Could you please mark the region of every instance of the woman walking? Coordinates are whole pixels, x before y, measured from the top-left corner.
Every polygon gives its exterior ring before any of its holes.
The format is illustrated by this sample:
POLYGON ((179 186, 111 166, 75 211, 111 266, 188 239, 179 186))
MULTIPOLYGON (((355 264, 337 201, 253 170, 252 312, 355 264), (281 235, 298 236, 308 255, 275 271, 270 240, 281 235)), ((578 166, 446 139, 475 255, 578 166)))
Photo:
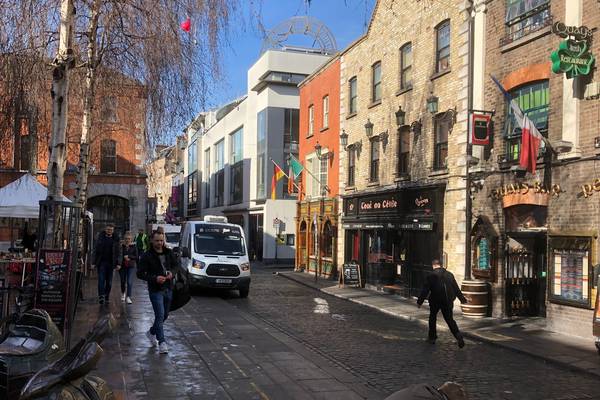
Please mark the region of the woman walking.
POLYGON ((139 256, 138 250, 136 244, 133 240, 132 234, 129 231, 125 233, 124 240, 122 247, 122 252, 123 258, 119 272, 121 284, 121 301, 132 305, 132 281, 135 269, 139 256))

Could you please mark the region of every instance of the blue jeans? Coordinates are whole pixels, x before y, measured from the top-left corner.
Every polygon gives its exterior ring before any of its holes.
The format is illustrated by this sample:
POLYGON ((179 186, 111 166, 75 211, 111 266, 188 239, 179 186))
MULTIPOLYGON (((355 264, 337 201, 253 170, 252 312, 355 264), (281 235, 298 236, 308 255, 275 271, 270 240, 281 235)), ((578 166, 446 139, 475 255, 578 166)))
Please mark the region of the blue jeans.
POLYGON ((111 291, 113 275, 113 267, 112 263, 101 262, 98 266, 98 295, 100 298, 104 298, 108 299, 111 291))
POLYGON ((155 319, 150 331, 151 334, 156 336, 159 344, 165 342, 163 326, 164 321, 167 319, 172 299, 172 290, 170 289, 159 291, 149 291, 150 300, 154 311, 155 319))
POLYGON ((119 271, 121 287, 121 293, 125 293, 125 288, 127 288, 127 294, 126 292, 127 297, 131 297, 132 291, 132 286, 134 270, 134 267, 122 267, 119 271))

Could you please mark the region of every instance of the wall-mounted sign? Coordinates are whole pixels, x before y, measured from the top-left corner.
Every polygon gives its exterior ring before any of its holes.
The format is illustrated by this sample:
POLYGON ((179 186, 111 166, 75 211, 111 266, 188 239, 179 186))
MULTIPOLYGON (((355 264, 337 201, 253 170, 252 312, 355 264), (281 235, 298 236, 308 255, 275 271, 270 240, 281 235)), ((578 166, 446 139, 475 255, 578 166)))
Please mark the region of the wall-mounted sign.
POLYGON ((594 180, 592 184, 585 184, 581 186, 582 191, 580 192, 580 196, 582 196, 585 198, 592 196, 594 192, 596 192, 600 191, 600 178, 598 178, 594 180))
POLYGON ((37 268, 36 285, 36 295, 34 299, 34 307, 46 310, 61 332, 64 332, 65 325, 68 324, 68 315, 70 296, 70 286, 69 288, 71 270, 70 261, 70 250, 61 250, 41 249, 37 268))
POLYGON ((551 53, 552 69, 553 73, 565 73, 568 79, 583 75, 588 75, 595 60, 594 56, 589 51, 589 44, 593 35, 592 30, 585 26, 568 26, 561 22, 556 22, 552 29, 554 33, 561 37, 567 39, 560 43, 559 48, 555 51, 551 53))
POLYGON ((549 194, 557 198, 563 190, 559 184, 554 184, 549 188, 543 187, 540 182, 534 182, 533 184, 527 183, 521 183, 507 184, 492 190, 490 196, 494 199, 499 200, 508 195, 518 195, 516 194, 526 195, 530 193, 543 194, 549 194))
POLYGON ((490 145, 490 135, 491 115, 487 114, 478 114, 472 113, 471 136, 471 140, 472 144, 477 145, 490 145))
POLYGON ((428 231, 433 230, 433 222, 411 222, 407 223, 402 223, 399 227, 403 230, 424 230, 428 231))

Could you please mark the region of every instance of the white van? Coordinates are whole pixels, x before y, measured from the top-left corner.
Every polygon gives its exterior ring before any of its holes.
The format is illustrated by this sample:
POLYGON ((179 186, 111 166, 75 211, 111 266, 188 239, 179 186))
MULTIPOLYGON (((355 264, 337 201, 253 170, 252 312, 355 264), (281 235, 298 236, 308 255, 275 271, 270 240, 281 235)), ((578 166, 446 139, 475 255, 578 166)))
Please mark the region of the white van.
POLYGON ((238 225, 227 223, 227 218, 218 216, 205 216, 203 221, 188 221, 183 226, 179 248, 179 252, 181 256, 181 266, 189 271, 190 282, 192 286, 227 289, 238 289, 241 298, 248 297, 250 285, 250 265, 245 236, 242 228, 238 225))
POLYGON ((172 249, 179 246, 180 238, 181 226, 172 224, 152 224, 152 231, 154 231, 160 227, 163 228, 165 235, 165 245, 172 249))

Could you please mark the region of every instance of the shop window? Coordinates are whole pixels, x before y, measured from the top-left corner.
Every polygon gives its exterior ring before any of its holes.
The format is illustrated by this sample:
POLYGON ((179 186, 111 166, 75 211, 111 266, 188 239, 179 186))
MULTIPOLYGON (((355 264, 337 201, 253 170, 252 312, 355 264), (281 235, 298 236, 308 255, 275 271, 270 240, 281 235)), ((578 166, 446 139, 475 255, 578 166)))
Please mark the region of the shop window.
POLYGON ((552 20, 550 12, 550 0, 507 0, 506 14, 505 18, 506 30, 506 36, 501 41, 501 45, 506 45, 527 35, 551 24, 552 20))
POLYGON ((449 118, 443 118, 443 115, 437 115, 434 120, 434 133, 435 137, 434 146, 434 170, 441 170, 447 168, 448 146, 448 136, 452 122, 449 118))
MULTIPOLYGON (((528 116, 542 135, 547 136, 548 128, 549 104, 549 94, 548 81, 541 81, 515 89, 510 92, 512 99, 516 100, 524 114, 528 116)), ((505 129, 506 157, 507 162, 515 162, 519 160, 520 155, 521 131, 515 119, 513 111, 509 104, 505 104, 507 105, 505 129)), ((542 150, 538 153, 542 157, 545 143, 541 142, 542 150)))
POLYGON ((484 216, 480 216, 475 223, 471 232, 472 242, 472 263, 471 268, 473 277, 477 279, 481 279, 489 281, 496 281, 496 270, 498 251, 498 234, 488 218, 484 216))
POLYGON ((379 162, 380 158, 379 147, 379 139, 373 139, 370 143, 371 148, 370 149, 370 182, 379 182, 379 162))
POLYGON ((116 173, 116 159, 117 161, 116 152, 116 141, 107 139, 101 141, 101 173, 116 173))
POLYGON ((372 97, 371 101, 374 103, 380 101, 382 96, 382 79, 381 62, 376 62, 372 67, 372 97))
POLYGON ((436 28, 436 73, 442 72, 450 68, 450 21, 446 20, 438 25, 436 28))
POLYGON ((194 171, 192 174, 188 175, 188 210, 193 211, 197 209, 198 194, 197 171, 194 171))
POLYGON ((310 105, 308 109, 308 137, 313 136, 314 132, 314 105, 310 105))
POLYGON ((309 256, 313 257, 317 257, 316 256, 318 237, 318 231, 316 222, 311 224, 311 229, 309 233, 309 256))
POLYGON ((400 89, 408 89, 412 87, 412 43, 409 42, 400 48, 400 89))
POLYGON ((322 103, 323 111, 323 118, 322 127, 323 129, 328 128, 329 124, 329 96, 325 96, 324 98, 323 96, 323 105, 322 103))
POLYGON ((356 154, 356 150, 353 146, 349 148, 347 153, 348 157, 348 166, 347 185, 350 186, 354 186, 355 184, 355 176, 356 154))
POLYGON ((356 113, 357 111, 357 77, 352 77, 349 81, 349 112, 347 112, 351 115, 356 113))
POLYGON ((398 142, 398 155, 397 174, 400 176, 406 176, 409 174, 410 156, 410 129, 407 125, 399 129, 398 142))
POLYGON ((591 288, 590 284, 591 280, 592 265, 591 254, 591 238, 581 237, 551 237, 549 242, 550 246, 550 280, 549 284, 550 288, 550 300, 554 302, 562 303, 589 308, 591 307, 591 288))
POLYGON ((334 230, 330 221, 326 221, 323 230, 323 257, 329 258, 333 258, 334 230))
POLYGON ((298 237, 298 241, 297 245, 299 257, 298 264, 299 267, 305 265, 307 253, 307 225, 306 221, 302 221, 300 224, 298 237))

